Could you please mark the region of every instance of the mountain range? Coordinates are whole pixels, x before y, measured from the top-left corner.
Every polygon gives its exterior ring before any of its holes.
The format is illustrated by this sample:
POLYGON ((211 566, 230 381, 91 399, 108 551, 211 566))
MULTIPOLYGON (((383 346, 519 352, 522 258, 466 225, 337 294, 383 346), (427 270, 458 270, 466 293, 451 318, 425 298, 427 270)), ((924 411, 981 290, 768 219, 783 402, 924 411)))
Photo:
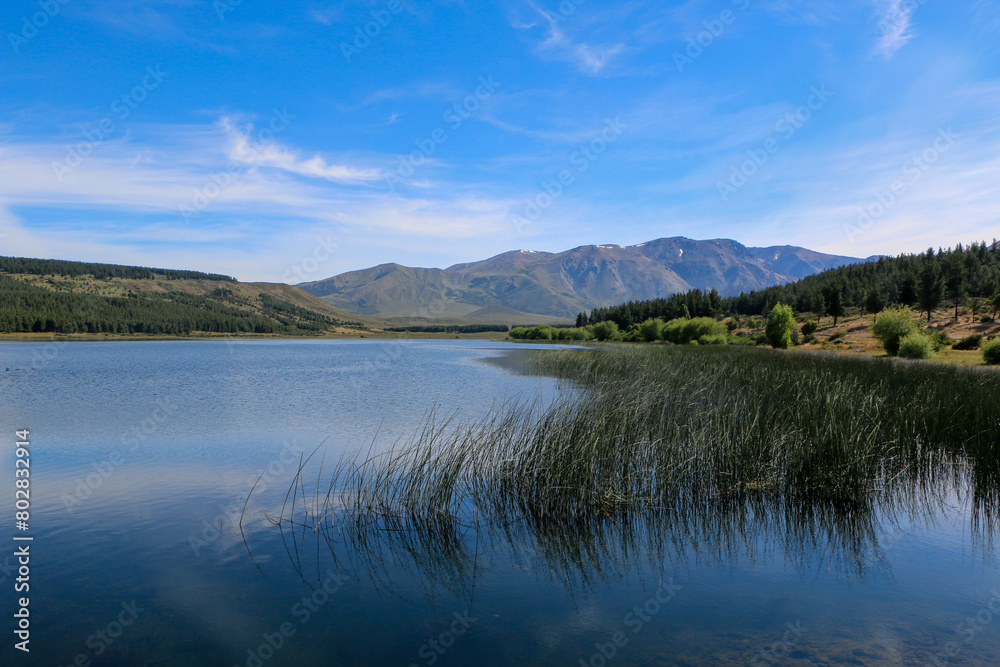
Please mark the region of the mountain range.
POLYGON ((825 254, 794 246, 747 247, 731 239, 696 240, 673 236, 631 246, 588 245, 557 253, 523 250, 510 251, 481 261, 458 264, 444 269, 408 267, 390 263, 297 285, 331 305, 360 315, 480 321, 514 320, 528 315, 570 319, 581 311, 637 300, 654 299, 693 289, 718 290, 723 297, 790 282, 831 268, 866 261, 860 258, 825 254))

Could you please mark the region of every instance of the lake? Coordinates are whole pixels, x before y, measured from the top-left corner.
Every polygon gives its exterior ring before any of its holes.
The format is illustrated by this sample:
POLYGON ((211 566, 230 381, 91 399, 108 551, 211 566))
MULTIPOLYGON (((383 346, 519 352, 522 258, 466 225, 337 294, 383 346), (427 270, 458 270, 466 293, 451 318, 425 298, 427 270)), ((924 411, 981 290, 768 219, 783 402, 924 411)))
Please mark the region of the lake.
POLYGON ((593 665, 1000 665, 1000 580, 990 527, 974 523, 967 496, 951 492, 936 512, 895 511, 866 517, 814 507, 739 507, 726 511, 691 508, 689 521, 667 523, 610 515, 576 525, 451 525, 420 531, 317 533, 305 525, 276 525, 301 460, 310 486, 323 488, 323 474, 343 452, 383 452, 413 436, 433 413, 441 424, 473 419, 508 401, 548 403, 577 389, 529 372, 535 347, 478 340, 212 341, 0 343, 0 420, 5 438, 3 496, 13 514, 16 429, 30 429, 31 511, 29 531, 19 532, 9 520, 7 535, 30 538, 30 655, 15 649, 17 545, 12 539, 0 554, 0 601, 9 625, 0 638, 3 665, 593 665))

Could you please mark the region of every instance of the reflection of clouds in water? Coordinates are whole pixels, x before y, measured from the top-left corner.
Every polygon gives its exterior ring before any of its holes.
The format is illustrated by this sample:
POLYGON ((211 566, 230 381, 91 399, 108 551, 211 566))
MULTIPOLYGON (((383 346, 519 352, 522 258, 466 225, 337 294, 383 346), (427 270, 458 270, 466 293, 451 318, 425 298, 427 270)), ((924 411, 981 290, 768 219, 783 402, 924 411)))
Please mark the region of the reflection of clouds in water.
POLYGON ((594 605, 589 605, 582 607, 567 610, 557 617, 546 616, 541 618, 533 618, 533 623, 529 630, 534 639, 547 650, 565 649, 576 645, 580 637, 592 632, 611 627, 622 619, 616 619, 613 614, 594 605))
POLYGON ((891 629, 883 625, 875 627, 872 631, 872 638, 873 642, 879 645, 886 654, 890 661, 890 664, 906 664, 904 654, 909 639, 906 635, 905 631, 897 627, 891 629))

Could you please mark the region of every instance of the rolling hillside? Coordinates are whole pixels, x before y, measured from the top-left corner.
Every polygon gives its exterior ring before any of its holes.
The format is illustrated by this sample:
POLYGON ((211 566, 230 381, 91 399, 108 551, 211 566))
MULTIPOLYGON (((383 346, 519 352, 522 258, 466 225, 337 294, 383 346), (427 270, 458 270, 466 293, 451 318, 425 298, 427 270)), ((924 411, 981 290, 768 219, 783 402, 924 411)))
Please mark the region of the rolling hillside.
POLYGON ((337 331, 356 331, 377 323, 336 308, 297 287, 268 283, 241 283, 230 277, 199 272, 61 261, 0 257, 0 333, 130 334, 134 333, 184 335, 195 333, 238 333, 309 335, 337 331))

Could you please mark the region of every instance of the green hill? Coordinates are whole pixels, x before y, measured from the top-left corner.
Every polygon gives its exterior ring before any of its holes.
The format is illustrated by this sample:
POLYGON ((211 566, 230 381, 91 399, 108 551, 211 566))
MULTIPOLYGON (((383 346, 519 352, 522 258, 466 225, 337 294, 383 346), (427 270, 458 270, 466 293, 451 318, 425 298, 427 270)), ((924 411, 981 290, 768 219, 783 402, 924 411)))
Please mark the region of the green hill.
POLYGON ((683 316, 762 315, 779 302, 791 305, 797 312, 840 317, 849 309, 876 313, 888 305, 905 304, 924 312, 947 308, 969 307, 979 313, 996 312, 1000 307, 1000 242, 994 239, 992 243, 981 242, 949 249, 929 249, 924 253, 885 257, 826 270, 790 283, 742 293, 738 296, 720 297, 717 292, 693 290, 663 299, 630 302, 579 314, 578 322, 582 324, 611 320, 623 329, 655 316, 667 320, 683 316))
POLYGON ((378 323, 333 307, 301 289, 284 284, 242 283, 229 276, 191 271, 26 258, 0 257, 0 333, 118 334, 188 335, 196 333, 306 335, 363 330, 378 323))

